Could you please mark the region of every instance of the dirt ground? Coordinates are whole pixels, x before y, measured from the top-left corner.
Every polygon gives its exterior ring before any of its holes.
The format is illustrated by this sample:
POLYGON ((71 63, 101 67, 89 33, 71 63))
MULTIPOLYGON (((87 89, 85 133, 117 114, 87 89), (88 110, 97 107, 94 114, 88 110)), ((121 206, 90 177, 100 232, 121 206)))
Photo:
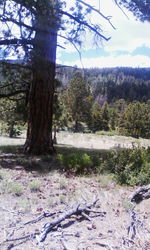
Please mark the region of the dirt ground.
POLYGON ((143 201, 134 208, 136 215, 135 228, 136 232, 136 236, 132 239, 133 234, 132 227, 128 235, 128 230, 131 225, 131 212, 133 208, 133 204, 128 201, 128 197, 135 188, 119 187, 110 179, 106 176, 79 177, 67 176, 56 171, 51 172, 48 174, 41 174, 36 171, 26 172, 22 166, 14 166, 12 161, 12 168, 0 168, 0 175, 0 250, 10 249, 19 250, 33 249, 58 250, 64 249, 69 250, 77 250, 118 249, 141 249, 146 250, 150 249, 150 200, 143 201), (91 212, 88 216, 90 216, 90 220, 84 216, 76 215, 63 221, 59 225, 49 232, 44 242, 38 243, 38 234, 42 231, 42 227, 47 223, 52 221, 60 216, 71 208, 83 203, 87 203, 92 202, 95 196, 99 199, 95 206, 91 209, 100 213, 91 212), (49 217, 43 217, 49 213, 49 217), (41 219, 37 222, 32 220, 41 219))
MULTIPOLYGON (((133 250, 139 249, 144 250, 150 249, 150 199, 143 201, 137 205, 131 203, 128 199, 130 195, 137 187, 119 187, 110 176, 100 176, 78 177, 54 170, 48 173, 26 170, 21 162, 25 163, 24 155, 19 154, 19 164, 16 160, 18 156, 14 153, 1 153, 0 154, 0 250, 11 250, 9 249, 19 250, 41 249, 48 250, 84 250, 115 249, 122 250, 126 249, 133 250), (55 220, 75 207, 92 202, 95 197, 99 199, 88 214, 73 215, 60 223, 51 230, 43 242, 39 242, 39 237, 46 223, 51 223, 55 220)), ((1 145, 8 145, 8 143, 12 145, 21 144, 24 142, 24 138, 14 139, 10 140, 1 136, 0 141, 1 145)), ((63 137, 59 137, 59 143, 67 145, 73 137, 68 136, 65 142, 63 137)), ((91 137, 85 141, 83 139, 84 135, 80 139, 81 145, 83 141, 86 148, 88 142, 93 142, 91 137)), ((28 164, 32 164, 33 160, 38 164, 39 159, 28 158, 28 164)), ((53 164, 53 162, 43 160, 43 164, 53 164)), ((74 146, 79 141, 74 139, 74 146)))

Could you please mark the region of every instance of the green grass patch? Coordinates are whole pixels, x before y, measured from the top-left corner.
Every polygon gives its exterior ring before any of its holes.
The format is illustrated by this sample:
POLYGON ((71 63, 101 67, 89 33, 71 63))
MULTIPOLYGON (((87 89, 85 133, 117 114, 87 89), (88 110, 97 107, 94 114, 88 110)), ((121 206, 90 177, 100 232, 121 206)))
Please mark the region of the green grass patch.
POLYGON ((0 153, 20 153, 22 150, 22 146, 18 145, 2 145, 4 146, 0 146, 0 153))
POLYGON ((40 191, 41 183, 39 180, 33 180, 29 185, 31 192, 36 192, 40 191))
POLYGON ((0 183, 0 194, 8 194, 10 193, 18 196, 22 195, 23 191, 23 186, 20 184, 9 181, 5 181, 7 180, 3 181, 0 183))

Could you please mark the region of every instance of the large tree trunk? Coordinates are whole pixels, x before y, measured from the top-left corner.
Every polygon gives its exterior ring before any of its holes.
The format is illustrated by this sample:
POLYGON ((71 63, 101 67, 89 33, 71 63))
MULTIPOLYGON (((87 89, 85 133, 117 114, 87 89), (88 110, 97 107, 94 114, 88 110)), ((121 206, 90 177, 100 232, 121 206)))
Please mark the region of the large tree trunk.
POLYGON ((33 78, 30 90, 28 104, 28 124, 27 137, 26 142, 24 147, 24 151, 31 154, 43 154, 54 153, 53 143, 52 138, 52 132, 53 98, 54 89, 55 67, 56 58, 57 38, 57 30, 54 28, 49 28, 50 24, 49 15, 47 18, 43 10, 43 16, 40 8, 40 14, 38 14, 37 22, 36 26, 40 29, 36 33, 32 57, 33 67, 33 78))

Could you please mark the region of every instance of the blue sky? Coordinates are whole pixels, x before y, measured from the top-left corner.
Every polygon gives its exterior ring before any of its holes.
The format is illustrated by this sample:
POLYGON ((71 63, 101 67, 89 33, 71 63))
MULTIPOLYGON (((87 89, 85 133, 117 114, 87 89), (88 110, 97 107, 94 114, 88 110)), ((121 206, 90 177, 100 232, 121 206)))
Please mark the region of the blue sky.
MULTIPOLYGON (((101 19, 96 14, 91 16, 92 21, 98 20, 100 25, 102 25, 104 32, 103 34, 108 37, 111 36, 111 39, 107 42, 98 42, 98 45, 94 45, 91 33, 87 33, 85 37, 81 37, 83 41, 83 45, 81 49, 82 63, 81 63, 80 59, 79 54, 72 45, 65 45, 66 49, 63 50, 59 48, 57 55, 57 62, 62 64, 81 67, 83 63, 83 67, 113 67, 120 66, 143 67, 150 67, 150 23, 147 22, 143 23, 134 19, 136 18, 131 13, 126 10, 125 11, 128 17, 128 18, 124 15, 118 7, 114 4, 114 0, 93 0, 92 5, 100 8, 101 12, 107 16, 112 16, 111 20, 116 29, 115 30, 105 21, 101 19)), ((91 4, 91 0, 86 0, 86 2, 91 4)), ((68 0, 70 4, 75 0, 68 0)))

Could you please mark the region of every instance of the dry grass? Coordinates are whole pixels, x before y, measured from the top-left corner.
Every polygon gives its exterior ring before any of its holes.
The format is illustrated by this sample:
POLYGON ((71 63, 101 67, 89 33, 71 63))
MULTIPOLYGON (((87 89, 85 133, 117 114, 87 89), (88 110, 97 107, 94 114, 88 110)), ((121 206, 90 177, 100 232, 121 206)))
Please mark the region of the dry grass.
MULTIPOLYGON (((145 139, 139 138, 141 139, 136 139, 131 137, 119 136, 116 135, 112 136, 105 135, 87 134, 73 133, 65 132, 61 132, 57 134, 57 140, 58 144, 67 145, 79 148, 100 149, 108 149, 125 148, 142 147, 146 147, 144 148, 150 147, 150 139, 145 139)), ((25 132, 21 137, 15 138, 4 137, 0 137, 0 144, 1 146, 14 145, 23 145, 25 141, 25 132)))

